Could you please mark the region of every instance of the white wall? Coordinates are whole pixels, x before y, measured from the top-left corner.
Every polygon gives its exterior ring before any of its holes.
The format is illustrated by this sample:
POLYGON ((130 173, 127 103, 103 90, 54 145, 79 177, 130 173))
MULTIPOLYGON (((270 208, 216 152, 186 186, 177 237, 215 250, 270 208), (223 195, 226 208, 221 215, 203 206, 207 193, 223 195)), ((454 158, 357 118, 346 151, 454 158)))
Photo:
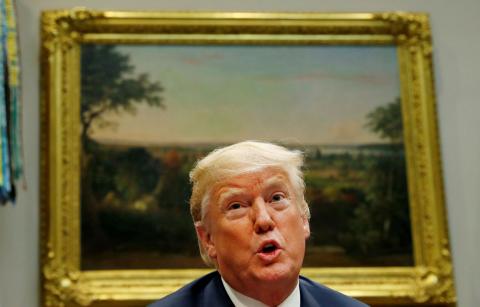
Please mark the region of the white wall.
POLYGON ((480 85, 480 61, 478 57, 480 53, 480 17, 480 0, 425 0, 421 1, 407 0, 334 0, 312 1, 264 0, 260 1, 212 0, 159 0, 155 1, 141 0, 131 1, 109 0, 85 1, 77 0, 66 1, 58 0, 17 0, 22 57, 24 100, 24 134, 27 180, 27 189, 20 189, 17 204, 13 206, 0 207, 0 307, 39 307, 39 241, 38 236, 39 190, 39 44, 40 11, 46 9, 70 8, 74 6, 82 6, 99 9, 130 10, 195 10, 236 11, 383 11, 400 10, 430 12, 434 44, 434 59, 441 143, 447 203, 454 260, 459 307, 480 306, 480 266, 476 264, 480 251, 480 227, 476 220, 480 215, 480 118, 480 104, 477 98, 480 85))

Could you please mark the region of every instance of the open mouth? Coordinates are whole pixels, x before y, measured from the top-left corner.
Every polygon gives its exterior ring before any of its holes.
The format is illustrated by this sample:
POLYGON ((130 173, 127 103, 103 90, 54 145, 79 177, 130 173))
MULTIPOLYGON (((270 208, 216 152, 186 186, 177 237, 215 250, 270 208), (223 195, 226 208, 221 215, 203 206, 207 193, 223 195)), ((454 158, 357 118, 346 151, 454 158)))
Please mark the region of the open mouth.
POLYGON ((266 253, 266 254, 275 252, 278 248, 278 246, 274 243, 268 243, 264 245, 260 250, 261 253, 266 253))

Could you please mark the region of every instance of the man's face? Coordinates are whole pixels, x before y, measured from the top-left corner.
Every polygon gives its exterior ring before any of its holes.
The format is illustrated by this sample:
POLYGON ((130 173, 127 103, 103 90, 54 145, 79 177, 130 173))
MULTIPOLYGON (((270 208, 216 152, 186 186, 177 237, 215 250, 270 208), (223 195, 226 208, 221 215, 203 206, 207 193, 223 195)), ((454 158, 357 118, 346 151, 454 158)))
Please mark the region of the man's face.
POLYGON ((238 291, 253 286, 259 282, 289 282, 297 280, 305 252, 305 241, 310 235, 308 220, 300 210, 298 205, 303 199, 297 199, 296 194, 285 172, 275 169, 266 169, 259 172, 244 174, 219 183, 214 186, 211 193, 204 224, 197 227, 197 232, 208 254, 217 264, 217 268, 224 279, 238 291))

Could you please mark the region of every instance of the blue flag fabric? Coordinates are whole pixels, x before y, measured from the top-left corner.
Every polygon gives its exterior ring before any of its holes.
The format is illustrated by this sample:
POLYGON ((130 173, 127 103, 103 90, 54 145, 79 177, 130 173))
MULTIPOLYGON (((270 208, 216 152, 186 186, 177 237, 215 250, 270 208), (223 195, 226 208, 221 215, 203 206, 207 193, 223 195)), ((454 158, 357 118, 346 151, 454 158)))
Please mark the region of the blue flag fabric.
POLYGON ((20 71, 18 47, 18 41, 15 11, 13 0, 0 0, 0 78, 0 203, 15 202, 15 181, 19 179, 23 176, 23 155, 21 143, 21 120, 20 85, 20 71))

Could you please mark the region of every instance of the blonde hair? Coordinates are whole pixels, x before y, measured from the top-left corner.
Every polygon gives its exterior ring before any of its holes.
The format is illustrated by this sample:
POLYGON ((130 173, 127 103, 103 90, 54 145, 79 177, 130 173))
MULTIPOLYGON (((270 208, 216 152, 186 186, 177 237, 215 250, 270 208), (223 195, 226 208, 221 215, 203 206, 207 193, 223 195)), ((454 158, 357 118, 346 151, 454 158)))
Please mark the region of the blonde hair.
MULTIPOLYGON (((247 173, 257 172, 269 168, 274 168, 282 170, 287 174, 295 191, 297 202, 302 213, 308 218, 310 217, 309 207, 304 198, 305 185, 301 168, 303 165, 303 155, 301 151, 297 150, 290 150, 284 147, 270 143, 254 141, 245 141, 225 147, 216 149, 199 161, 190 173, 190 180, 192 184, 192 194, 190 200, 190 209, 193 220, 195 224, 203 222, 209 201, 211 189, 218 182, 247 173)), ((203 259, 207 264, 212 265, 213 261, 208 256, 205 252, 199 239, 200 252, 203 259)))

